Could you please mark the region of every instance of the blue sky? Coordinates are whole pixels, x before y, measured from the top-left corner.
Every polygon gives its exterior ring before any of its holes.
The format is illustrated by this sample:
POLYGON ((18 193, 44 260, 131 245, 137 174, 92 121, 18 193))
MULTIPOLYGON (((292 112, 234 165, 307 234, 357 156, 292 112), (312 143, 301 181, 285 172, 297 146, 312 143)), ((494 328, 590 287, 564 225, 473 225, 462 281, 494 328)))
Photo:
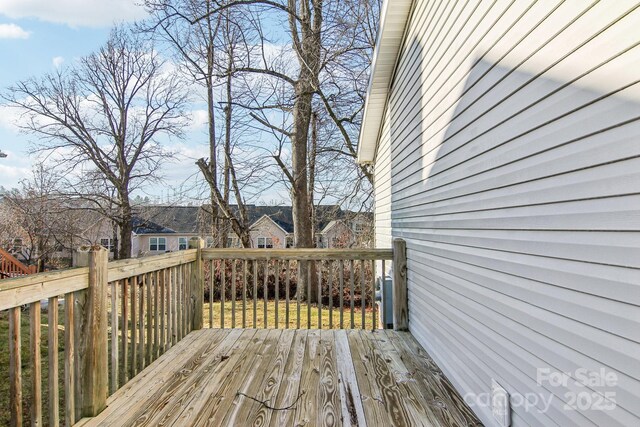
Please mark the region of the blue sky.
MULTIPOLYGON (((1 91, 21 80, 53 71, 57 67, 64 67, 78 58, 91 53, 107 40, 110 29, 115 22, 130 22, 144 17, 145 13, 137 0, 0 0, 0 87, 1 91)), ((20 133, 15 126, 16 111, 0 105, 0 150, 9 156, 0 160, 0 186, 7 188, 15 187, 20 180, 29 177, 33 160, 27 152, 30 140, 35 136, 20 133)), ((166 166, 165 177, 168 185, 172 187, 192 187, 194 182, 193 175, 196 171, 195 159, 207 155, 207 147, 202 106, 194 105, 194 122, 188 132, 187 142, 173 141, 171 148, 180 153, 180 157, 174 164, 166 166)), ((174 190, 166 187, 158 187, 147 190, 149 196, 162 199, 174 194, 174 190)))

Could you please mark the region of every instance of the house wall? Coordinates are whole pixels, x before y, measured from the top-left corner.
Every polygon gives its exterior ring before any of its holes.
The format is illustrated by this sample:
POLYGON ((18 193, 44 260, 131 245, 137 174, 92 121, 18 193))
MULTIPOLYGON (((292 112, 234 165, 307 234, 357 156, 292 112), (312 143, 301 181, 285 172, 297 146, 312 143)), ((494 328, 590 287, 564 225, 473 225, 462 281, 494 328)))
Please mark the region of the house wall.
POLYGON ((136 235, 132 236, 132 252, 134 257, 143 256, 156 255, 168 252, 174 252, 179 250, 179 237, 186 237, 187 241, 192 237, 198 237, 194 234, 146 234, 144 235, 136 235), (166 238, 166 251, 151 251, 149 245, 151 237, 161 237, 166 238))
POLYGON ((352 247, 356 242, 355 235, 352 229, 348 225, 341 221, 338 221, 334 226, 324 232, 323 237, 326 248, 345 248, 352 247))
MULTIPOLYGON (((392 85, 375 161, 376 245, 387 248, 395 236, 407 240, 410 330, 463 395, 486 397, 493 378, 513 396, 529 394, 529 405, 512 406, 512 426, 583 425, 640 425, 640 120, 640 89, 638 69, 640 62, 640 12, 637 1, 454 1, 416 0, 392 85), (613 373, 615 380, 603 388, 577 384, 579 368, 613 373), (554 385, 538 376, 548 372, 569 372, 566 385, 554 385), (563 406, 576 404, 574 392, 596 405, 616 406, 609 410, 587 405, 569 411, 563 406)), ((497 425, 489 406, 471 403, 485 425, 497 425)))
POLYGON ((254 223, 250 231, 250 235, 253 249, 258 247, 258 237, 265 237, 272 238, 274 248, 285 248, 287 233, 281 229, 278 225, 268 218, 263 217, 254 223))

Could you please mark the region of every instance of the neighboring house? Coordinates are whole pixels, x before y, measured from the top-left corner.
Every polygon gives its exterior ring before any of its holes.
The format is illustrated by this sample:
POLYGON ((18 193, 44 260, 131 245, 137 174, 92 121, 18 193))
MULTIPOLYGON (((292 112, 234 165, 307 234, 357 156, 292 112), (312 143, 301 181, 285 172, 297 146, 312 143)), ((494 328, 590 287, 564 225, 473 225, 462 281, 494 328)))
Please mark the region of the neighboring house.
MULTIPOLYGON (((292 246, 293 228, 291 224, 278 221, 265 214, 251 225, 250 235, 252 248, 283 248, 292 246)), ((228 247, 240 247, 239 239, 234 233, 228 240, 228 247)))
POLYGON ((338 219, 329 221, 320 231, 316 233, 316 246, 320 248, 341 248, 366 247, 371 239, 372 229, 372 221, 370 215, 362 214, 357 214, 344 219, 338 219))
MULTIPOLYGON (((190 239, 200 237, 209 248, 214 240, 209 230, 208 217, 206 206, 184 206, 146 205, 136 207, 133 220, 132 245, 132 258, 188 249, 190 239)), ((251 228, 250 235, 253 248, 286 248, 293 247, 294 238, 292 210, 290 206, 262 206, 251 205, 247 207, 251 228)), ((350 230, 371 229, 371 215, 344 211, 333 205, 316 206, 318 216, 317 229, 321 230, 318 235, 327 234, 330 243, 328 247, 350 247, 367 244, 366 239, 358 239, 359 232, 349 232, 346 236, 339 233, 344 227, 350 230), (326 218, 341 218, 327 222, 326 218)), ((83 218, 84 230, 79 237, 66 248, 61 248, 57 256, 71 258, 71 247, 77 247, 84 244, 100 244, 110 250, 110 258, 113 258, 118 233, 109 219, 90 211, 83 218)), ((227 238, 227 247, 240 247, 239 239, 231 232, 227 238)), ((14 244, 16 253, 21 249, 21 240, 15 239, 14 244)))
MULTIPOLYGON (((372 218, 370 214, 345 211, 334 205, 321 205, 316 207, 317 222, 316 227, 316 246, 324 248, 368 246, 370 239, 364 237, 371 235, 372 225, 372 218)), ((250 235, 253 248, 290 248, 294 246, 294 234, 292 210, 290 206, 248 206, 248 212, 251 225, 250 235)), ((231 232, 227 242, 228 247, 240 247, 239 240, 235 234, 231 232)))
POLYGON ((640 425, 640 121, 639 65, 640 61, 640 4, 636 1, 579 2, 386 0, 384 6, 358 149, 359 162, 371 165, 375 178, 376 245, 390 248, 393 237, 406 240, 410 331, 438 364, 486 426, 503 425, 492 415, 491 396, 494 381, 511 394, 511 426, 640 425), (604 371, 608 382, 600 385, 594 383, 604 371), (585 371, 597 375, 592 384, 585 380, 585 371))
POLYGON ((132 256, 136 257, 171 252, 188 249, 190 238, 204 237, 199 231, 199 222, 200 208, 189 206, 150 206, 139 210, 139 214, 134 219, 134 227, 132 235, 132 256))

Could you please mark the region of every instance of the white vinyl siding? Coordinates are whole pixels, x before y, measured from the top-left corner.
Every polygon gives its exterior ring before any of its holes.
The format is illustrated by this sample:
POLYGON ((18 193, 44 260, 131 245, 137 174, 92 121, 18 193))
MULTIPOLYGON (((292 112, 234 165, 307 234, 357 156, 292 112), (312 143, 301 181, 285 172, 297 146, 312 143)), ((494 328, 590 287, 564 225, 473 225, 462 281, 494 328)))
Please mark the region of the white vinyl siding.
MULTIPOLYGON (((513 407, 512 425, 640 425, 640 74, 640 10, 638 1, 595 2, 547 0, 449 2, 416 0, 403 44, 380 131, 374 166, 376 245, 389 248, 393 236, 407 240, 410 330, 462 393, 489 393, 493 377, 512 394, 536 393, 553 398, 548 412, 513 407), (573 372, 581 366, 597 372, 602 367, 617 374, 616 403, 614 411, 564 410, 565 393, 576 389, 536 385, 537 368, 573 372)), ((489 408, 473 407, 486 425, 496 425, 489 408)))

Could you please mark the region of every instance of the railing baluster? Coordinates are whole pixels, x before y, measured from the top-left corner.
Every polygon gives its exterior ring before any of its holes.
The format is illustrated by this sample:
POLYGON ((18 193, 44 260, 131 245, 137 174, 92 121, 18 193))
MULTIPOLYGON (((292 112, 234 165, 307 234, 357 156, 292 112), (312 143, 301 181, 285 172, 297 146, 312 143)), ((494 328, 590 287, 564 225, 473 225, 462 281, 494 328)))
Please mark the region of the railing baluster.
POLYGON ((137 276, 131 277, 131 364, 131 377, 135 376, 137 373, 137 306, 138 279, 137 276))
POLYGON ((332 279, 333 281, 333 261, 330 260, 327 262, 328 266, 328 294, 329 302, 328 300, 329 312, 329 329, 333 329, 333 284, 332 279))
POLYGON ((64 373, 65 421, 65 426, 72 426, 75 422, 75 336, 74 325, 75 297, 75 293, 67 293, 65 296, 65 322, 64 345, 64 373))
POLYGON ((122 350, 122 371, 123 383, 127 383, 129 378, 128 369, 128 359, 129 325, 129 314, 128 310, 129 294, 129 278, 122 279, 122 294, 121 298, 122 302, 122 308, 121 312, 122 320, 121 332, 122 350))
POLYGON ((154 294, 153 315, 154 326, 153 331, 153 355, 152 360, 158 359, 159 347, 159 320, 160 315, 159 310, 159 297, 160 293, 159 278, 159 271, 155 271, 152 275, 153 275, 154 294))
POLYGON ((185 275, 184 279, 185 285, 185 297, 187 301, 187 305, 186 309, 187 313, 187 321, 186 323, 187 329, 184 335, 187 336, 193 330, 193 326, 194 304, 196 302, 191 299, 191 289, 192 285, 191 280, 192 275, 193 263, 185 264, 185 275))
POLYGON ((268 286, 269 264, 269 260, 266 260, 264 266, 264 272, 263 295, 263 322, 264 320, 263 327, 268 329, 268 320, 267 315, 268 311, 267 308, 268 286))
POLYGON ((344 329, 344 261, 340 259, 339 264, 339 306, 340 304, 339 317, 340 329, 344 329))
POLYGON ((166 276, 166 298, 167 316, 166 323, 167 327, 166 338, 166 346, 165 351, 172 347, 172 339, 173 327, 172 323, 173 309, 173 305, 172 286, 173 278, 172 274, 173 268, 169 267, 165 272, 166 276))
POLYGON ((145 366, 145 309, 145 301, 146 279, 146 275, 140 275, 139 301, 139 345, 139 367, 138 371, 142 371, 145 366))
POLYGON ((119 343, 118 342, 118 325, 119 321, 118 314, 118 281, 113 281, 111 287, 111 365, 110 388, 110 394, 113 394, 118 388, 118 363, 119 359, 118 354, 119 343))
POLYGON ((147 296, 147 317, 146 315, 147 328, 146 345, 147 343, 146 354, 146 362, 148 366, 153 360, 153 294, 153 281, 152 274, 148 273, 146 276, 147 296))
POLYGON ((362 321, 361 327, 363 330, 367 328, 365 324, 366 320, 366 296, 365 263, 364 259, 360 261, 361 271, 361 284, 360 288, 361 308, 361 323, 362 321))
POLYGON ((32 425, 38 426, 42 425, 42 399, 41 376, 41 310, 40 301, 30 303, 30 328, 31 382, 31 421, 32 425))
POLYGON ((317 294, 318 314, 318 329, 322 329, 322 268, 323 264, 322 260, 315 261, 315 263, 318 274, 317 294))
POLYGON ((296 291, 297 313, 297 329, 301 329, 301 291, 300 287, 301 283, 302 267, 302 261, 297 261, 297 272, 296 291))
POLYGON ((185 337, 188 333, 188 317, 189 313, 188 313, 190 294, 188 291, 188 285, 187 281, 188 273, 188 265, 184 264, 181 267, 181 282, 182 304, 181 308, 182 314, 181 319, 182 317, 181 339, 185 337))
POLYGON ((279 260, 274 260, 274 267, 275 287, 274 285, 275 291, 275 328, 279 330, 279 306, 278 308, 279 300, 279 282, 280 268, 280 264, 279 260))
POLYGON ((311 313, 312 279, 312 261, 309 262, 305 261, 306 269, 305 275, 307 280, 307 329, 311 329, 311 313))
POLYGON ((186 299, 184 285, 184 270, 185 266, 183 264, 179 266, 178 275, 179 284, 178 288, 179 292, 178 310, 178 324, 179 328, 178 341, 184 337, 185 325, 186 299))
POLYGON ((221 328, 224 329, 225 327, 225 298, 226 276, 226 260, 221 260, 221 291, 220 289, 221 295, 221 328))
POLYGON ((286 311, 285 316, 286 324, 285 328, 288 329, 290 320, 290 261, 286 259, 283 263, 286 269, 285 274, 285 292, 286 304, 285 309, 286 311))
POLYGON ((170 269, 171 281, 170 293, 171 297, 171 316, 170 320, 171 324, 171 331, 170 338, 172 346, 176 344, 177 340, 177 309, 178 311, 177 302, 177 267, 173 267, 170 269))
POLYGON ((243 302, 242 323, 242 328, 246 328, 246 312, 247 294, 246 290, 247 286, 247 281, 248 261, 245 259, 243 262, 243 294, 242 298, 243 302))
POLYGON ((350 329, 354 329, 355 326, 354 321, 354 289, 355 285, 354 274, 354 259, 350 260, 350 329))
POLYGON ((14 307, 9 310, 9 368, 11 425, 16 426, 22 425, 22 373, 21 350, 21 316, 20 307, 14 307))
POLYGON ((160 272, 160 293, 161 297, 160 304, 160 310, 161 314, 160 323, 160 354, 163 354, 166 350, 166 270, 162 269, 160 272))
POLYGON ((258 261, 256 260, 252 260, 253 266, 253 328, 257 328, 257 284, 258 276, 257 278, 258 266, 258 261))
MULTIPOLYGON (((377 313, 376 292, 376 288, 375 284, 376 280, 376 260, 371 260, 372 268, 372 280, 371 284, 372 288, 372 330, 377 329, 376 324, 377 326, 377 313)), ((384 267, 385 263, 382 259, 382 272, 383 276, 382 279, 384 282, 384 267)))
POLYGON ((231 320, 232 324, 232 328, 236 327, 236 259, 231 260, 231 273, 232 277, 231 290, 232 318, 231 320))
POLYGON ((49 426, 59 426, 59 392, 58 351, 59 347, 58 336, 59 310, 58 312, 58 297, 51 297, 48 301, 48 341, 47 345, 48 349, 48 379, 49 415, 49 426))
POLYGON ((214 268, 214 260, 211 260, 210 265, 210 269, 209 292, 209 327, 213 329, 213 300, 215 271, 214 268))

